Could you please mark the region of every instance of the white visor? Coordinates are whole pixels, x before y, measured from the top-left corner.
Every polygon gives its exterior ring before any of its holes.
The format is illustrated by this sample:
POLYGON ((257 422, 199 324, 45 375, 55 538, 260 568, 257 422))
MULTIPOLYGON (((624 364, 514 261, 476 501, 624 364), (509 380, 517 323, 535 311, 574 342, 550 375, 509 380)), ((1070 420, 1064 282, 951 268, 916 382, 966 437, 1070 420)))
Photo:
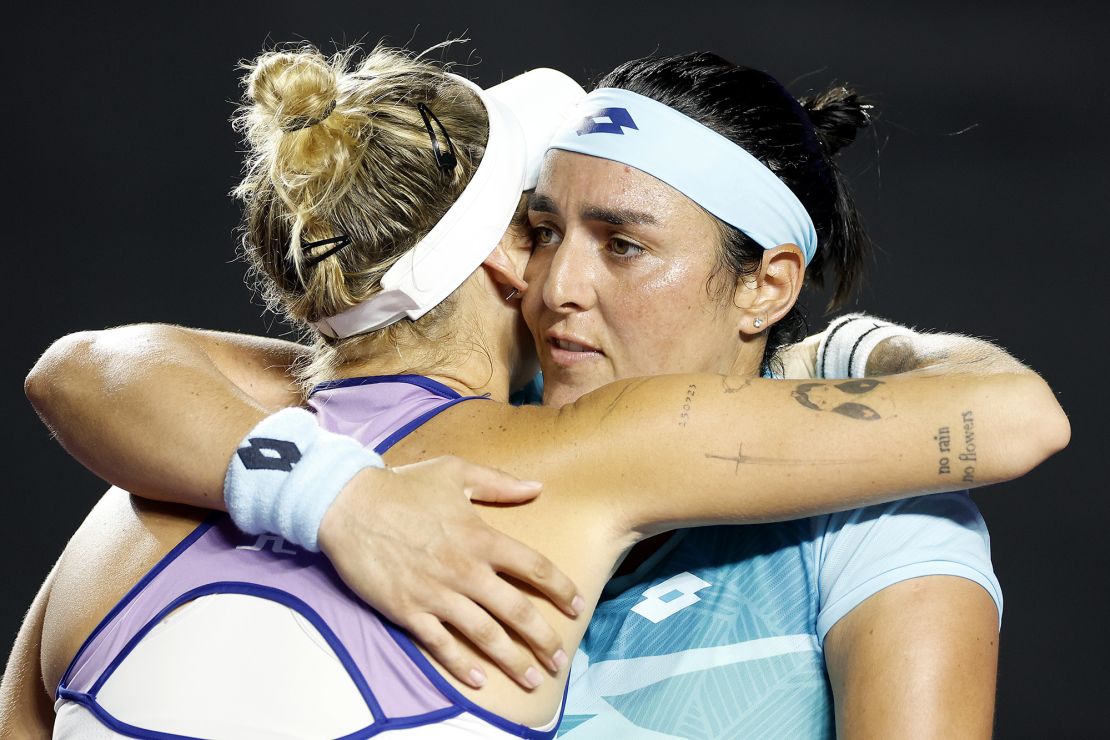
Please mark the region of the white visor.
POLYGON ((449 296, 481 265, 506 233, 523 191, 535 187, 547 145, 565 118, 585 96, 585 91, 569 77, 553 69, 538 69, 522 74, 485 91, 462 77, 448 75, 476 92, 488 113, 489 131, 484 154, 469 184, 439 222, 386 272, 381 281, 381 291, 342 313, 312 323, 317 330, 330 337, 344 338, 380 329, 403 318, 418 319, 449 296))

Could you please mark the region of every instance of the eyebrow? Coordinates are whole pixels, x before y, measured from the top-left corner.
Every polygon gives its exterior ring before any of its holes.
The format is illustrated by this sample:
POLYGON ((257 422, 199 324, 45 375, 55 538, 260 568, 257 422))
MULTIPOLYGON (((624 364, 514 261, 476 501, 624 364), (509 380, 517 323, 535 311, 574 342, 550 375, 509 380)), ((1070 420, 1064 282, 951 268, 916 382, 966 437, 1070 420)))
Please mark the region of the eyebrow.
MULTIPOLYGON (((620 208, 610 208, 591 205, 584 208, 581 215, 584 220, 593 221, 598 221, 617 226, 629 224, 654 225, 658 223, 656 217, 650 213, 620 208)), ((555 202, 549 196, 533 193, 528 199, 528 210, 559 215, 560 210, 555 202)))
POLYGON ((559 215, 560 211, 554 201, 546 195, 538 194, 533 191, 528 197, 527 210, 554 214, 559 215))
POLYGON ((657 225, 657 219, 649 213, 619 208, 605 208, 598 206, 588 206, 582 210, 582 219, 590 221, 599 221, 617 226, 629 224, 648 225, 657 225))

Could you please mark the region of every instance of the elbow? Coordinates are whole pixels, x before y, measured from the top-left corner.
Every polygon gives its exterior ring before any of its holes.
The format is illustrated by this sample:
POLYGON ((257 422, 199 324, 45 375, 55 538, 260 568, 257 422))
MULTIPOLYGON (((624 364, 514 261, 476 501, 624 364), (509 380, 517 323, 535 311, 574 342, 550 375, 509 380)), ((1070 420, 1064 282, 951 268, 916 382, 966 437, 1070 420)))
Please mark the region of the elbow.
POLYGON ((75 332, 54 342, 43 354, 29 372, 24 382, 25 395, 42 419, 52 430, 57 431, 57 424, 71 415, 102 408, 88 402, 126 385, 143 359, 156 354, 164 342, 168 332, 174 332, 175 328, 157 324, 137 324, 95 331, 75 332))
POLYGON ((1070 442, 1071 436, 1071 430, 1070 421, 1049 388, 1051 400, 1042 420, 1041 438, 1042 460, 1052 456, 1066 448, 1070 442))
POLYGON ((1066 448, 1071 438, 1071 429, 1070 422, 1051 388, 1038 376, 1033 375, 1035 387, 1030 389, 1026 397, 1026 412, 1022 421, 1023 428, 1020 438, 1025 440, 1023 453, 1014 456, 1020 461, 1012 477, 1023 475, 1039 465, 1052 456, 1066 448))
POLYGON ((80 368, 83 359, 89 356, 96 341, 98 332, 78 332, 64 337, 56 341, 47 349, 30 370, 24 381, 24 393, 41 418, 49 425, 51 420, 64 404, 63 399, 82 375, 80 368))

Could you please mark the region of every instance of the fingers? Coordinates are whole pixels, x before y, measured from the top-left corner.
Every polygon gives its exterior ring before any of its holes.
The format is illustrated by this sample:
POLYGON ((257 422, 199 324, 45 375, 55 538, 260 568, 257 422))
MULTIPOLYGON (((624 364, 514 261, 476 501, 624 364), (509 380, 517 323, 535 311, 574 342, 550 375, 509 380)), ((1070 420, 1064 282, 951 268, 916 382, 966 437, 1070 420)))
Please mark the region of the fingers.
POLYGON ((448 631, 436 616, 429 614, 418 614, 403 625, 418 643, 426 649, 441 666, 457 679, 474 688, 480 688, 486 683, 486 675, 462 648, 459 639, 448 631))
POLYGON ((553 604, 572 617, 577 617, 586 607, 584 599, 579 595, 576 585, 549 559, 522 543, 498 532, 496 537, 489 545, 486 555, 497 571, 504 573, 530 585, 545 595, 553 604))
POLYGON ((448 602, 448 606, 440 616, 444 621, 452 626, 507 674, 526 689, 531 690, 540 685, 544 679, 542 672, 538 669, 530 654, 512 640, 502 626, 485 611, 469 599, 461 596, 456 596, 448 602))
POLYGON ((542 483, 535 481, 526 481, 494 468, 461 461, 464 490, 469 499, 493 503, 522 503, 534 499, 542 489, 542 483))
POLYGON ((534 604, 515 587, 491 572, 479 592, 482 597, 474 599, 502 623, 522 638, 529 646, 536 657, 553 673, 566 666, 568 659, 559 635, 543 617, 534 604))

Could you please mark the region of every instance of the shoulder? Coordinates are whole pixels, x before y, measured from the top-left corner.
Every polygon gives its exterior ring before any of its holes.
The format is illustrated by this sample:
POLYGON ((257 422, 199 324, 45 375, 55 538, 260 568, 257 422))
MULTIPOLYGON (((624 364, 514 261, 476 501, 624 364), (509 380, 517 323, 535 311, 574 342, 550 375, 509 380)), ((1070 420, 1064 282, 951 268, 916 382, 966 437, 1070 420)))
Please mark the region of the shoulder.
POLYGON ((113 487, 102 496, 68 543, 58 562, 44 619, 43 634, 43 666, 46 679, 56 685, 69 662, 92 629, 149 569, 202 521, 205 513, 184 506, 165 504, 134 498, 126 491, 113 487))
POLYGON ((867 598, 887 587, 912 578, 934 575, 961 576, 982 586, 1002 611, 1002 593, 991 563, 989 535, 981 513, 965 491, 918 497, 830 515, 816 539, 816 573, 821 605, 818 632, 822 638, 836 622, 867 598))

